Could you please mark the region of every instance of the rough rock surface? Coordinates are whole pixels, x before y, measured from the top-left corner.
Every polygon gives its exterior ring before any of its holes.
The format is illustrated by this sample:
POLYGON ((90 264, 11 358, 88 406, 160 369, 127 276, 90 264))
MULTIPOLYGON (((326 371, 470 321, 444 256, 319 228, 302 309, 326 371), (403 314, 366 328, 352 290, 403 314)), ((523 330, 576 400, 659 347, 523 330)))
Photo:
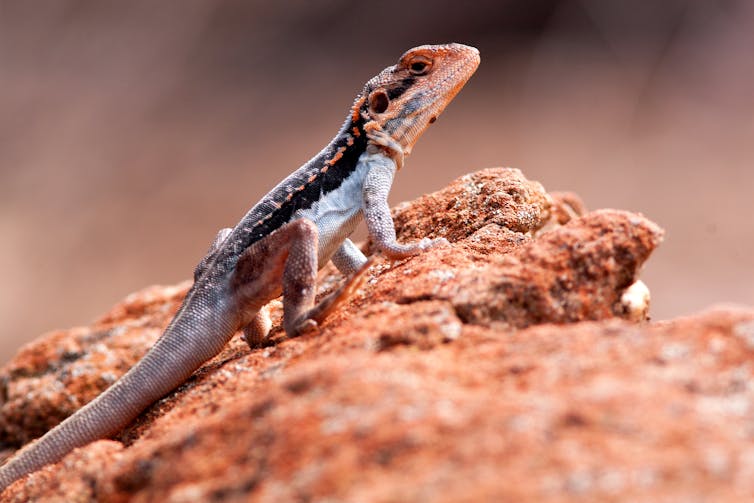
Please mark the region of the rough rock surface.
MULTIPOLYGON (((115 439, 95 442, 7 488, 2 501, 363 501, 367 502, 562 501, 668 501, 743 500, 754 494, 754 391, 750 361, 754 355, 754 310, 719 309, 684 319, 650 324, 622 321, 621 297, 661 238, 662 230, 639 215, 609 209, 585 214, 578 198, 569 194, 549 194, 513 169, 491 169, 463 177, 446 189, 400 207, 394 212, 401 240, 427 235, 448 237, 452 244, 401 262, 378 261, 366 286, 315 333, 287 341, 279 327, 280 303, 273 303, 273 344, 253 351, 238 337, 180 387, 146 411, 115 439)), ((189 284, 152 288, 131 295, 90 327, 52 333, 27 346, 0 373, 0 441, 8 453, 55 424, 109 385, 144 353, 173 315, 189 284)), ((321 289, 326 292, 341 280, 331 267, 322 272, 321 289)))

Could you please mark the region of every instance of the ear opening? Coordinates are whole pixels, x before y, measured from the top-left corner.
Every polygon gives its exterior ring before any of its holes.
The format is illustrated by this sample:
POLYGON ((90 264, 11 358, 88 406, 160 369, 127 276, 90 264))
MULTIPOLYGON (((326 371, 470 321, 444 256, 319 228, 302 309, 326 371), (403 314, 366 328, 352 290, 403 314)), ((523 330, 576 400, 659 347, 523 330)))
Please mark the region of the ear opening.
POLYGON ((369 97, 369 106, 370 110, 374 113, 380 114, 385 112, 388 107, 390 102, 389 98, 387 94, 384 90, 380 89, 371 93, 369 97))

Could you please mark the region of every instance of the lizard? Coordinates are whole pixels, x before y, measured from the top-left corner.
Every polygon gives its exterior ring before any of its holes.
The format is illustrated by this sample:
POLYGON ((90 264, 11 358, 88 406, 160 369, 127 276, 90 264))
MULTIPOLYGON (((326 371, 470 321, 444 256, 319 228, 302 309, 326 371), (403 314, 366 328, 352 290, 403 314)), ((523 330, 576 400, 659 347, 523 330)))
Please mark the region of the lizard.
POLYGON ((108 389, 39 438, 21 449, 0 468, 0 492, 19 478, 58 461, 74 449, 118 433, 148 407, 184 382, 201 365, 218 354, 239 329, 253 351, 267 336, 271 326, 265 305, 283 294, 283 328, 288 338, 316 330, 326 317, 362 285, 371 262, 348 237, 362 219, 375 248, 390 260, 404 259, 448 242, 443 238, 425 239, 409 244, 398 243, 387 199, 396 171, 400 170, 417 140, 467 82, 480 63, 479 51, 474 47, 453 43, 419 46, 406 51, 397 62, 369 80, 357 96, 339 132, 318 154, 283 180, 248 211, 234 228, 222 229, 194 271, 194 281, 171 322, 149 351, 108 389), (333 292, 315 304, 317 271, 330 260, 347 279, 333 292))

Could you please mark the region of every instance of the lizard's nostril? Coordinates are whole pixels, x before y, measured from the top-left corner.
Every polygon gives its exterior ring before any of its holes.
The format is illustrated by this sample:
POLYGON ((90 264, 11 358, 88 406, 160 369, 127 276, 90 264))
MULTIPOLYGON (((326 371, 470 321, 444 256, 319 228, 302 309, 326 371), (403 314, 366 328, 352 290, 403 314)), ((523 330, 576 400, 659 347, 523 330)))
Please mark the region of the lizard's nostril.
POLYGON ((429 124, 433 124, 437 119, 437 118, 438 117, 434 116, 429 119, 429 124))

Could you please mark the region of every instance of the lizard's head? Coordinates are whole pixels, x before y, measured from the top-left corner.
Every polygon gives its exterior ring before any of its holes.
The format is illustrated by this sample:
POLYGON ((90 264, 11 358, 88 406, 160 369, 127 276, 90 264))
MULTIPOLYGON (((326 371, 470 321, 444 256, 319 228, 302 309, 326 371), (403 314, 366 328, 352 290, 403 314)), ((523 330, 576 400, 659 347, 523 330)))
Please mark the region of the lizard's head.
POLYGON ((409 154, 414 144, 429 125, 434 122, 475 71, 480 61, 479 51, 474 47, 453 43, 445 45, 427 45, 414 48, 403 54, 396 65, 387 68, 369 81, 354 105, 353 115, 366 121, 365 128, 379 127, 402 145, 405 154, 409 154))

